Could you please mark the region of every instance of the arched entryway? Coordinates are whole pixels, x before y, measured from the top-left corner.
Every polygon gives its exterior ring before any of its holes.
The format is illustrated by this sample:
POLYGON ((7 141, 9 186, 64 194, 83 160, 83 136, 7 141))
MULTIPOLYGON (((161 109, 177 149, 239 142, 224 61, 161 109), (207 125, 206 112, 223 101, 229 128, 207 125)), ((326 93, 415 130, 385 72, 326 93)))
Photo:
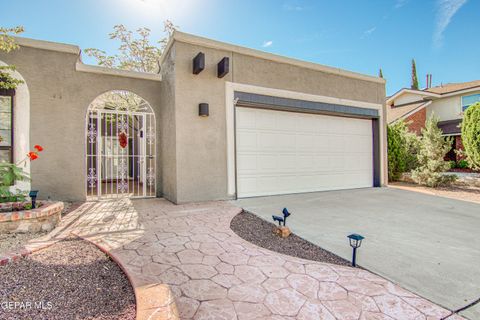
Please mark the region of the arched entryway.
POLYGON ((86 117, 86 170, 85 174, 87 195, 88 199, 104 199, 122 197, 156 197, 156 150, 155 115, 149 103, 139 96, 129 91, 116 90, 107 92, 97 97, 89 106, 86 117))

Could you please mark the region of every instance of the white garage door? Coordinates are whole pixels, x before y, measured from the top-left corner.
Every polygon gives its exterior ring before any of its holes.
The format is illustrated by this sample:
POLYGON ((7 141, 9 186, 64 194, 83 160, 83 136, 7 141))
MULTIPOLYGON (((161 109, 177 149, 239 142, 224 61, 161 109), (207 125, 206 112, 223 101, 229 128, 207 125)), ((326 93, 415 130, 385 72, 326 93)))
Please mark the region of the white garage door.
POLYGON ((368 120, 340 117, 236 107, 237 194, 238 198, 245 197, 356 188, 373 187, 372 122, 368 120))

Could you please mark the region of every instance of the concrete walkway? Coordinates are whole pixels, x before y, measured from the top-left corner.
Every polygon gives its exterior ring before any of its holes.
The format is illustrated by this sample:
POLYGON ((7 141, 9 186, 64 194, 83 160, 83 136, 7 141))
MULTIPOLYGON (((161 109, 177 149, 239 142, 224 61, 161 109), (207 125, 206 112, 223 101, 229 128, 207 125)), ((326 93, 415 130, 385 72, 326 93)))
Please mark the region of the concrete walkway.
POLYGON ((151 305, 138 314, 138 319, 356 319, 443 319, 463 319, 399 287, 386 280, 367 271, 305 260, 279 254, 258 247, 238 237, 229 227, 230 221, 241 210, 225 202, 215 202, 175 206, 167 201, 160 199, 130 201, 126 199, 109 202, 86 203, 68 216, 71 220, 65 232, 73 232, 98 244, 120 263, 133 283, 136 293, 146 289, 149 295, 143 295, 142 306, 151 305))
MULTIPOLYGON (((480 229, 480 204, 461 201, 414 192, 389 188, 362 189, 243 199, 234 203, 271 222, 271 214, 279 214, 284 206, 293 213, 288 222, 293 232, 307 240, 350 260, 352 252, 345 236, 355 232, 367 237, 359 250, 358 263, 365 268, 383 276, 422 296, 451 310, 458 310, 480 298, 480 239, 477 234, 480 229)), ((479 309, 471 308, 461 313, 470 319, 480 319, 479 309)))

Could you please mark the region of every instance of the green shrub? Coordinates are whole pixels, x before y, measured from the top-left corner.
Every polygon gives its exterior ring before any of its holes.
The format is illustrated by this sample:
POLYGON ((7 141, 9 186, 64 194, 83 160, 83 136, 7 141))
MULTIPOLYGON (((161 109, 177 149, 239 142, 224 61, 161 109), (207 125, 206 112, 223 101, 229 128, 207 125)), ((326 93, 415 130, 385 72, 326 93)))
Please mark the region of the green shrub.
POLYGON ((457 164, 456 162, 452 160, 453 161, 449 161, 450 169, 454 169, 457 168, 457 164))
POLYGON ((456 168, 464 169, 469 168, 469 164, 467 160, 463 159, 461 160, 459 160, 456 164, 456 168))
POLYGON ((15 164, 2 162, 0 164, 0 202, 9 202, 24 201, 26 196, 25 192, 18 190, 12 190, 12 187, 16 181, 29 181, 30 179, 28 174, 22 168, 15 164))
POLYGON ((403 121, 399 121, 387 126, 388 163, 388 175, 389 181, 395 181, 399 179, 403 173, 414 169, 417 165, 416 155, 418 148, 418 137, 414 134, 408 131, 407 124, 403 121))
POLYGON ((461 134, 466 156, 468 163, 472 169, 480 169, 480 103, 478 102, 468 107, 465 112, 461 127, 461 134))
POLYGON ((412 171, 412 178, 416 183, 432 187, 449 184, 455 180, 457 176, 451 175, 444 175, 443 172, 447 171, 450 167, 450 163, 444 160, 445 155, 450 151, 452 143, 452 138, 450 137, 446 138, 442 136, 442 132, 438 127, 438 118, 434 116, 427 120, 425 127, 422 131, 422 135, 420 141, 420 148, 417 155, 418 167, 412 171))

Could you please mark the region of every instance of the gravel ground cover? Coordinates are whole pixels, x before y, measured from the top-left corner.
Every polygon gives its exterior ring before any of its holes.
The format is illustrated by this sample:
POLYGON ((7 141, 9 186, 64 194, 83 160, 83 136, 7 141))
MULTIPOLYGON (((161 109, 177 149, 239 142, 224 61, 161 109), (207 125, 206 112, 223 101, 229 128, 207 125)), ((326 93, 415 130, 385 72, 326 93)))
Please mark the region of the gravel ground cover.
POLYGON ((249 212, 243 211, 232 219, 230 226, 232 230, 242 238, 248 241, 266 249, 295 257, 340 265, 351 266, 350 262, 299 237, 292 233, 288 238, 281 238, 273 233, 273 229, 275 225, 264 220, 249 212))
POLYGON ((24 247, 24 245, 33 239, 41 237, 47 234, 47 232, 41 232, 39 233, 0 233, 0 257, 4 253, 11 252, 24 247))
MULTIPOLYGON (((5 253, 13 252, 17 251, 25 246, 31 240, 45 236, 49 232, 40 232, 36 233, 0 233, 0 256, 5 253)), ((62 213, 62 217, 63 217, 72 212, 80 206, 83 202, 70 203, 72 202, 64 202, 64 209, 62 213)))
POLYGON ((112 320, 135 319, 136 310, 134 292, 127 278, 117 264, 95 246, 82 240, 71 238, 57 243, 45 249, 39 251, 27 257, 0 267, 0 319, 93 319, 112 320))
POLYGON ((393 187, 411 191, 414 191, 428 194, 450 198, 460 200, 473 202, 480 203, 480 188, 476 187, 466 186, 456 186, 432 188, 426 187, 411 183, 405 182, 393 182, 389 183, 389 187, 393 187))

